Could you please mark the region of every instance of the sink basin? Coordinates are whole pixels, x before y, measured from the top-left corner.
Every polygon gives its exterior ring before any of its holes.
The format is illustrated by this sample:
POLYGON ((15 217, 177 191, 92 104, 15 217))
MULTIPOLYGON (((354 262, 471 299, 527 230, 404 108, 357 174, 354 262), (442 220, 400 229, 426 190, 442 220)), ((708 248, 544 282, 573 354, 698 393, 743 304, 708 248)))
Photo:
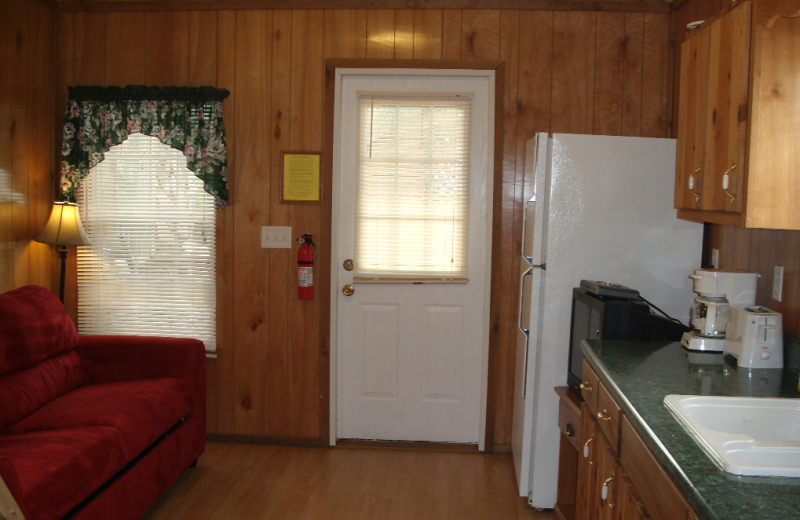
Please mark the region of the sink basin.
POLYGON ((723 471, 738 475, 800 477, 800 399, 698 396, 684 395, 667 395, 663 402, 680 423, 723 471))

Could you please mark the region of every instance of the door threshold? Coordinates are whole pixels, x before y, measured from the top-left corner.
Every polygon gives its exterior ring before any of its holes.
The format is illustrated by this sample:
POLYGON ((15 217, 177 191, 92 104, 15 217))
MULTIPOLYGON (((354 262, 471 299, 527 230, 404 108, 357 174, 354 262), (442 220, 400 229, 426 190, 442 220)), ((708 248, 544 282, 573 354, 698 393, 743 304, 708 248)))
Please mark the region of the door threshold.
POLYGON ((397 441, 375 440, 345 439, 338 439, 334 448, 355 449, 369 449, 403 451, 442 452, 471 453, 481 453, 477 444, 416 441, 397 441))

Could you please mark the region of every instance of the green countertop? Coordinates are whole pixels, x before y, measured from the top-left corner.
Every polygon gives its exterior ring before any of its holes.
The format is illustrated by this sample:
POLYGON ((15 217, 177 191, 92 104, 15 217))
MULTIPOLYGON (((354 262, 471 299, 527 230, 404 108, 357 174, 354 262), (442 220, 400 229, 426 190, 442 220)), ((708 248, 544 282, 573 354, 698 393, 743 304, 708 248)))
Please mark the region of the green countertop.
POLYGON ((623 341, 583 341, 582 349, 587 358, 631 422, 682 491, 701 520, 779 520, 800 519, 800 478, 740 477, 725 472, 718 468, 665 407, 662 399, 669 394, 725 396, 800 397, 797 390, 798 370, 752 370, 738 369, 724 362, 720 354, 689 353, 678 343, 623 341))

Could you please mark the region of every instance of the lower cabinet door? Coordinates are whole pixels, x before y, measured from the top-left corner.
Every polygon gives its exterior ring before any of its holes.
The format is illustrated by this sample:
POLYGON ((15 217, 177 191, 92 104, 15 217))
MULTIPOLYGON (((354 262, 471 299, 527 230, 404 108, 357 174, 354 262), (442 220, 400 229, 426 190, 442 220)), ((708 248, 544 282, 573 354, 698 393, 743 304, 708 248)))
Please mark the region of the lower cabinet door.
POLYGON ((595 484, 597 491, 597 498, 595 502, 598 520, 615 520, 618 507, 618 492, 620 483, 622 478, 621 469, 614 457, 613 452, 605 437, 601 436, 598 440, 597 453, 597 476, 595 484))
POLYGON ((617 515, 615 520, 653 520, 647 513, 636 491, 628 477, 623 475, 619 485, 617 500, 617 515))
POLYGON ((576 520, 598 520, 596 504, 597 492, 596 482, 597 476, 597 448, 601 441, 601 433, 598 425, 586 403, 582 403, 581 432, 579 445, 578 470, 576 497, 576 520))

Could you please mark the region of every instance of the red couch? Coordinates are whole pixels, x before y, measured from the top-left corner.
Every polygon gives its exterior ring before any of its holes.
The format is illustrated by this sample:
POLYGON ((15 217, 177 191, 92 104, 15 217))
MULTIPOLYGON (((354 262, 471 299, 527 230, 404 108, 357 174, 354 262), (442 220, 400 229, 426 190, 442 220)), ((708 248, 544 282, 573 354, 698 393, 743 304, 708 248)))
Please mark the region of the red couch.
POLYGON ((203 453, 205 444, 205 350, 199 340, 127 336, 79 336, 62 303, 49 291, 40 287, 28 286, 0 295, 0 475, 28 520, 73 519, 137 519, 203 453))

